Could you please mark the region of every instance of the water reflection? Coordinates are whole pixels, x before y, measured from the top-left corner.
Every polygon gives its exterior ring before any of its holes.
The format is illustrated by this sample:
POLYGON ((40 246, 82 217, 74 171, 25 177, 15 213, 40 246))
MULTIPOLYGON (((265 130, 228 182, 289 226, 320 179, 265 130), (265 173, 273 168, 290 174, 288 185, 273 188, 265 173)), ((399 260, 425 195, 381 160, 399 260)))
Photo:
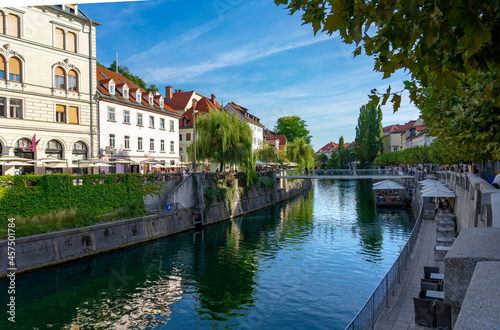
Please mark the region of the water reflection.
MULTIPOLYGON (((42 270, 18 276, 16 297, 18 318, 16 324, 20 328, 105 329, 148 328, 166 329, 225 328, 273 329, 286 327, 290 329, 316 328, 341 329, 349 322, 392 263, 391 255, 395 255, 411 229, 411 219, 402 211, 378 212, 372 204, 371 185, 354 181, 317 181, 312 190, 286 203, 229 221, 207 227, 198 232, 191 232, 42 270)), ((2 302, 7 300, 7 281, 1 281, 0 286, 2 302)), ((0 318, 0 328, 8 328, 6 318, 0 318)))

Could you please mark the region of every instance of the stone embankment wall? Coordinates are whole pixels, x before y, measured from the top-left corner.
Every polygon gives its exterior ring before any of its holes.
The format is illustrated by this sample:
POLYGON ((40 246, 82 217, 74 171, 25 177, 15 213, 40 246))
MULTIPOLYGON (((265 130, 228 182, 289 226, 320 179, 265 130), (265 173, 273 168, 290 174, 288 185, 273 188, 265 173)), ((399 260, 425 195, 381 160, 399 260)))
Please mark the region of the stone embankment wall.
POLYGON ((500 227, 500 211, 498 203, 494 203, 500 196, 500 190, 495 189, 493 186, 484 180, 470 173, 457 173, 448 171, 446 172, 437 172, 438 180, 446 184, 456 195, 454 208, 454 212, 457 217, 457 228, 459 232, 462 228, 477 227, 500 227))
POLYGON ((500 258, 500 191, 482 179, 470 173, 437 172, 438 180, 446 184, 456 195, 454 206, 454 212, 457 217, 457 228, 459 235, 444 259, 445 271, 445 303, 451 305, 453 329, 470 329, 471 324, 482 329, 491 329, 499 327, 498 304, 491 304, 496 299, 491 296, 500 285, 498 276, 492 276, 498 269, 500 258))
MULTIPOLYGON (((38 268, 70 260, 88 256, 189 230, 194 229, 193 214, 202 212, 205 206, 205 200, 204 193, 206 185, 211 183, 211 177, 203 174, 192 174, 173 189, 168 196, 163 196, 159 199, 164 200, 172 206, 171 210, 158 214, 132 219, 124 220, 75 229, 19 238, 15 238, 15 266, 8 265, 8 240, 0 241, 0 277, 9 274, 8 268, 16 268, 17 272, 38 268)), ((257 210, 282 201, 295 195, 311 187, 311 180, 276 180, 277 184, 275 189, 269 190, 260 187, 251 189, 246 197, 238 195, 233 198, 234 202, 230 212, 227 203, 215 203, 211 208, 205 223, 209 224, 257 210)))

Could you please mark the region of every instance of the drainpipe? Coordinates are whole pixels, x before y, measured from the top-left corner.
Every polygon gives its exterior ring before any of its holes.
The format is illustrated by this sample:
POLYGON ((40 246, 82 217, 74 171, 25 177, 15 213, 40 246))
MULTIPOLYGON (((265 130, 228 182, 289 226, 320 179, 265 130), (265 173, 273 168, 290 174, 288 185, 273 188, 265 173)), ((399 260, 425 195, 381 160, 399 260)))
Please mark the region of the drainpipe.
POLYGON ((92 103, 93 99, 92 90, 92 80, 93 75, 92 70, 93 72, 92 61, 92 21, 89 17, 89 25, 90 23, 89 32, 89 89, 90 111, 90 132, 91 154, 91 159, 95 158, 94 157, 94 150, 93 121, 93 108, 92 103))

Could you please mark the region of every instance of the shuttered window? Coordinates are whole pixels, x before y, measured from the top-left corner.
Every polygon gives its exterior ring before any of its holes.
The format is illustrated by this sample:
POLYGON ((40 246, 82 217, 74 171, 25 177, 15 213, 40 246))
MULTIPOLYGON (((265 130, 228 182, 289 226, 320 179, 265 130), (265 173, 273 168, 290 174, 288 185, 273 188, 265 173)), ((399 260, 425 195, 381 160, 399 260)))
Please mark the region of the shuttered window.
POLYGON ((5 79, 5 72, 6 66, 6 62, 4 57, 0 55, 0 79, 5 79))
POLYGON ((21 62, 18 58, 14 57, 9 58, 9 80, 11 80, 21 82, 21 62))
POLYGON ((55 47, 62 49, 64 49, 64 32, 62 29, 58 28, 56 28, 55 31, 55 47))
POLYGON ((76 52, 76 34, 72 32, 68 32, 66 36, 67 48, 66 48, 67 50, 72 52, 76 52))
POLYGON ((66 121, 66 110, 64 105, 56 105, 56 122, 60 122, 65 123, 66 121))
POLYGON ((60 67, 56 67, 58 68, 55 68, 55 88, 65 89, 65 74, 64 70, 60 67))
POLYGON ((77 72, 73 70, 70 70, 68 73, 68 90, 76 91, 78 90, 77 85, 77 72))
POLYGON ((70 106, 68 112, 68 122, 71 124, 78 124, 78 108, 76 107, 70 106))
POLYGON ((7 23, 8 35, 16 37, 20 37, 19 30, 20 32, 19 24, 20 26, 20 19, 18 16, 11 14, 9 14, 7 18, 7 23))

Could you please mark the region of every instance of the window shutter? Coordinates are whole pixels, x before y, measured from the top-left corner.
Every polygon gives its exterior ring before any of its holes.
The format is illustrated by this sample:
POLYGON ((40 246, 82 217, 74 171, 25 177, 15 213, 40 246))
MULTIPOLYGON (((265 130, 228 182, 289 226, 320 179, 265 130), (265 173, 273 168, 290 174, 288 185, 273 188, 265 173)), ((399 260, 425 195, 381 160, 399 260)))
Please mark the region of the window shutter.
POLYGON ((14 57, 11 57, 9 60, 9 74, 13 74, 21 76, 21 63, 19 59, 14 57))
POLYGON ((55 31, 55 47, 62 49, 64 49, 64 32, 62 29, 56 28, 55 31))
POLYGON ((5 63, 6 65, 5 59, 4 57, 0 55, 0 79, 5 79, 6 76, 5 75, 6 72, 4 71, 6 70, 5 63), (3 75, 1 75, 1 72, 3 72, 3 75))
POLYGON ((11 14, 9 14, 8 17, 8 35, 16 37, 20 37, 19 32, 19 17, 15 15, 11 14))
POLYGON ((75 33, 71 32, 68 32, 66 38, 67 36, 67 50, 72 52, 76 52, 76 37, 75 33))
POLYGON ((63 76, 64 78, 65 74, 64 70, 60 67, 56 67, 55 71, 55 75, 59 76, 63 76))
POLYGON ((56 105, 56 112, 65 112, 65 106, 63 105, 56 105))
POLYGON ((68 118, 69 116, 69 123, 72 124, 78 124, 78 108, 76 107, 70 106, 69 109, 68 118))

